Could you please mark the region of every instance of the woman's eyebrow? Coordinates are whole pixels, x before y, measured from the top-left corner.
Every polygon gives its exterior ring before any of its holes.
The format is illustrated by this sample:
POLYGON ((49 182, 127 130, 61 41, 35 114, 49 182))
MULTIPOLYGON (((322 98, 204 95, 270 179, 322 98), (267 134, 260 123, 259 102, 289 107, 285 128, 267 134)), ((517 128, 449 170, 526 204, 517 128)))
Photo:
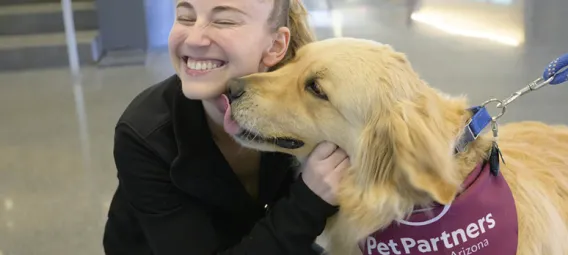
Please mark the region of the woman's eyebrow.
POLYGON ((193 9, 193 7, 190 3, 183 1, 182 1, 178 3, 176 7, 177 8, 183 7, 184 8, 193 9))
POLYGON ((251 16, 250 15, 242 10, 239 9, 235 7, 229 6, 215 6, 212 11, 213 13, 228 12, 235 12, 243 14, 247 16, 251 16))
MULTIPOLYGON (((228 6, 225 5, 221 6, 217 6, 213 8, 212 13, 214 14, 222 12, 235 12, 243 14, 247 16, 251 16, 250 15, 242 10, 232 6, 228 6)), ((182 1, 177 4, 176 8, 185 8, 193 10, 194 9, 192 5, 190 3, 183 1, 182 1)))

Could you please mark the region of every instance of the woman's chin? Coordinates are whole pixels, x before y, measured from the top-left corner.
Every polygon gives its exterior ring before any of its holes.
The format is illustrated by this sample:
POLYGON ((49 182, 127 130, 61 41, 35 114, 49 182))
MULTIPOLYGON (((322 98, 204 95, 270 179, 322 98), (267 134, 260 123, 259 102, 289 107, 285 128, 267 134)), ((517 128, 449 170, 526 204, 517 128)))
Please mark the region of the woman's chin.
POLYGON ((225 92, 225 84, 217 82, 197 81, 191 81, 181 78, 182 92, 186 98, 194 100, 214 100, 218 98, 221 94, 225 92))

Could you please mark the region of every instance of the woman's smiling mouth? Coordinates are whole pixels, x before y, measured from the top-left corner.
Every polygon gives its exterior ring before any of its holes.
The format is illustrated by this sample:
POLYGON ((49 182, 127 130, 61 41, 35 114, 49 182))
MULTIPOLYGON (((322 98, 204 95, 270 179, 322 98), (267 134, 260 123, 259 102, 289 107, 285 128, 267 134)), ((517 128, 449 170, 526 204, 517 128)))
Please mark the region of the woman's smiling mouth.
POLYGON ((195 76, 205 74, 218 69, 223 68, 228 63, 225 61, 214 59, 195 59, 188 56, 182 57, 183 63, 185 63, 184 67, 185 71, 188 75, 195 76))

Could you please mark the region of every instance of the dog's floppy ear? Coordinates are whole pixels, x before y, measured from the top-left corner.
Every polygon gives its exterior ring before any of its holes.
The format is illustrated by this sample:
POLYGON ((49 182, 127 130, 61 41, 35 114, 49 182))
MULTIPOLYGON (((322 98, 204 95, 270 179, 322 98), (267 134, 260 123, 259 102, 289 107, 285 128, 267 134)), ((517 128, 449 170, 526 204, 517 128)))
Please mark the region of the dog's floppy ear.
POLYGON ((357 157, 360 172, 359 181, 364 181, 368 185, 392 185, 392 183, 402 184, 401 179, 412 186, 415 190, 426 193, 435 201, 441 204, 448 204, 453 200, 459 189, 459 180, 452 153, 452 134, 443 134, 445 121, 442 115, 444 110, 431 101, 426 100, 426 95, 421 95, 421 100, 411 100, 400 101, 373 115, 363 133, 357 157))

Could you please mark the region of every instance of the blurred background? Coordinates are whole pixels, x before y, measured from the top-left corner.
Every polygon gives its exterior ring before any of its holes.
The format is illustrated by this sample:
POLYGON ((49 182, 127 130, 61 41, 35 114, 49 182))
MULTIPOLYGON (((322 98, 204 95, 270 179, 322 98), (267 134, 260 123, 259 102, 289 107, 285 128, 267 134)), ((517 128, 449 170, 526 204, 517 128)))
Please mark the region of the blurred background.
MULTIPOLYGON (((55 0, 0 0, 0 255, 103 255, 101 244, 102 232, 110 199, 116 187, 116 172, 112 156, 113 129, 118 117, 133 97, 147 87, 173 74, 166 51, 167 39, 174 16, 174 0, 74 0, 71 5, 55 0)), ((320 39, 335 37, 360 37, 387 43, 407 54, 416 69, 431 85, 449 93, 467 95, 474 105, 493 97, 503 98, 537 78, 550 61, 568 51, 568 28, 564 26, 568 20, 568 0, 303 0, 310 11, 312 24, 320 39)), ((536 120, 557 124, 568 124, 568 86, 548 87, 521 98, 509 107, 503 121, 536 120)))

